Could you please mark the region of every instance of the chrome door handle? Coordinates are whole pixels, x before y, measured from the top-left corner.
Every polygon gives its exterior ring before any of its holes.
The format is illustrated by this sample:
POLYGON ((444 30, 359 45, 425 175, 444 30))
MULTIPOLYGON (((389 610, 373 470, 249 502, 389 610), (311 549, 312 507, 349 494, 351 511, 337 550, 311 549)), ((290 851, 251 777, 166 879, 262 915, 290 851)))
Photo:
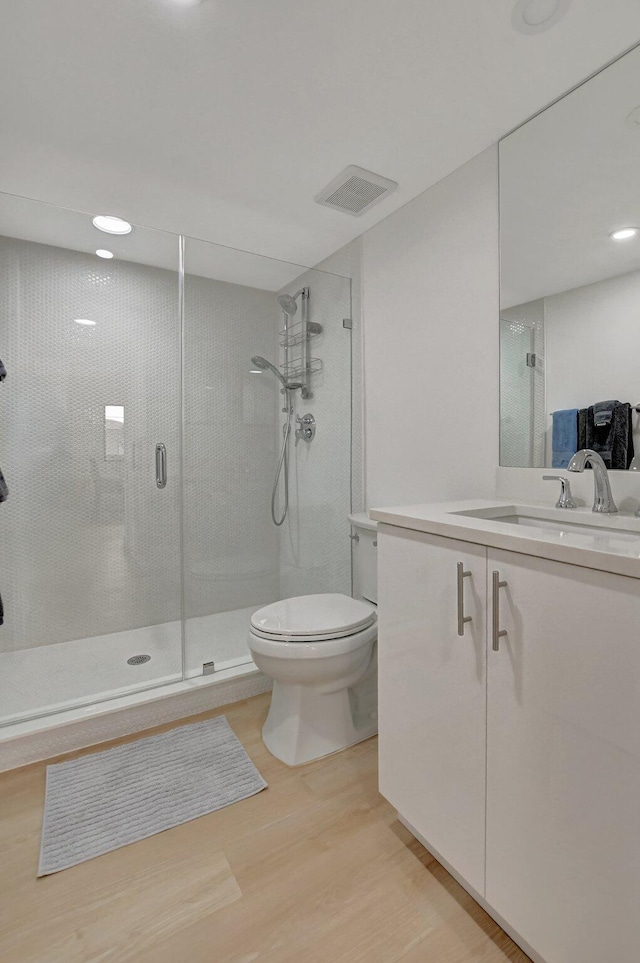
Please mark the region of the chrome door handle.
POLYGON ((156 484, 159 489, 165 488, 167 481, 167 465, 166 448, 163 443, 158 443, 155 450, 156 468, 156 484))
POLYGON ((507 630, 500 630, 499 593, 500 588, 507 587, 507 580, 500 580, 500 576, 498 571, 493 571, 492 576, 492 645, 493 651, 499 651, 499 639, 507 634, 507 630))
POLYGON ((463 562, 457 562, 457 632, 459 636, 464 636, 464 624, 472 621, 472 616, 464 616, 464 578, 471 576, 471 572, 464 570, 463 562))

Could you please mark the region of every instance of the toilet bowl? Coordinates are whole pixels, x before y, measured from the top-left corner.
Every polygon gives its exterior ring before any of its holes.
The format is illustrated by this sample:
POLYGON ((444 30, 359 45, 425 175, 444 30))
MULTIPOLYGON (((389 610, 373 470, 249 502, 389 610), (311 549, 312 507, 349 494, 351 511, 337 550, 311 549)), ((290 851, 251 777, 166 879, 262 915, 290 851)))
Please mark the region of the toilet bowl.
POLYGON ((262 731, 264 743, 272 754, 290 766, 296 766, 335 752, 368 738, 377 732, 376 611, 374 604, 338 594, 318 594, 286 599, 263 607, 252 615, 249 636, 249 646, 254 662, 262 672, 273 679, 273 690, 269 712, 262 731))

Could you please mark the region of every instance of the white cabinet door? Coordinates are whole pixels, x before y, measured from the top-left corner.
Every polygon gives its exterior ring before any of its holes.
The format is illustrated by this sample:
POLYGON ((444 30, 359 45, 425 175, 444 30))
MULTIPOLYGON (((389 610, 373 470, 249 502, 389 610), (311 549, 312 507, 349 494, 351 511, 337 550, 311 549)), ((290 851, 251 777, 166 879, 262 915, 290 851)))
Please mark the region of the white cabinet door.
POLYGON ((383 525, 379 532, 378 588, 379 596, 379 723, 380 791, 423 838, 480 893, 484 892, 486 690, 486 549, 472 544, 383 525), (462 580, 464 615, 473 620, 464 624, 464 636, 458 636, 457 562, 472 574, 462 580))
POLYGON ((488 717, 486 901, 549 963, 637 963, 640 958, 640 581, 513 553, 488 549, 488 578, 496 569, 508 585, 500 590, 500 629, 508 631, 497 652, 488 647, 488 717))

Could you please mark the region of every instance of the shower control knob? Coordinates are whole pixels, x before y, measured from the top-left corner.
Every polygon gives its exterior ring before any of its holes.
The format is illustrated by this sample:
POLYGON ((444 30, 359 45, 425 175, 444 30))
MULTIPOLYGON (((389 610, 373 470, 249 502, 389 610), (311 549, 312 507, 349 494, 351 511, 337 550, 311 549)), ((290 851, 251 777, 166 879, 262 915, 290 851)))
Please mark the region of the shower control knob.
POLYGON ((316 430, 316 422, 314 416, 310 412, 301 417, 296 415, 296 420, 299 425, 295 433, 297 439, 309 442, 312 441, 315 436, 316 430))

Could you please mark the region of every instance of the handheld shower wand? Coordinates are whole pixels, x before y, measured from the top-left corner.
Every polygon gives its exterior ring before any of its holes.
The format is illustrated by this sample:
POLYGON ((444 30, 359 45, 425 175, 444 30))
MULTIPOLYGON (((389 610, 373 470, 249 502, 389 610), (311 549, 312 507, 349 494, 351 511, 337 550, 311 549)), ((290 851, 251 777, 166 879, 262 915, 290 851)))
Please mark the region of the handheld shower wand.
POLYGON ((283 410, 287 413, 287 420, 283 427, 283 441, 271 497, 271 515, 273 523, 278 527, 283 524, 288 513, 289 489, 289 444, 293 406, 290 392, 300 388, 301 384, 288 382, 273 364, 261 356, 255 356, 251 358, 252 364, 261 371, 270 370, 282 384, 282 392, 285 396, 286 406, 283 410), (276 518, 276 503, 279 481, 284 468, 284 505, 281 517, 276 518))

